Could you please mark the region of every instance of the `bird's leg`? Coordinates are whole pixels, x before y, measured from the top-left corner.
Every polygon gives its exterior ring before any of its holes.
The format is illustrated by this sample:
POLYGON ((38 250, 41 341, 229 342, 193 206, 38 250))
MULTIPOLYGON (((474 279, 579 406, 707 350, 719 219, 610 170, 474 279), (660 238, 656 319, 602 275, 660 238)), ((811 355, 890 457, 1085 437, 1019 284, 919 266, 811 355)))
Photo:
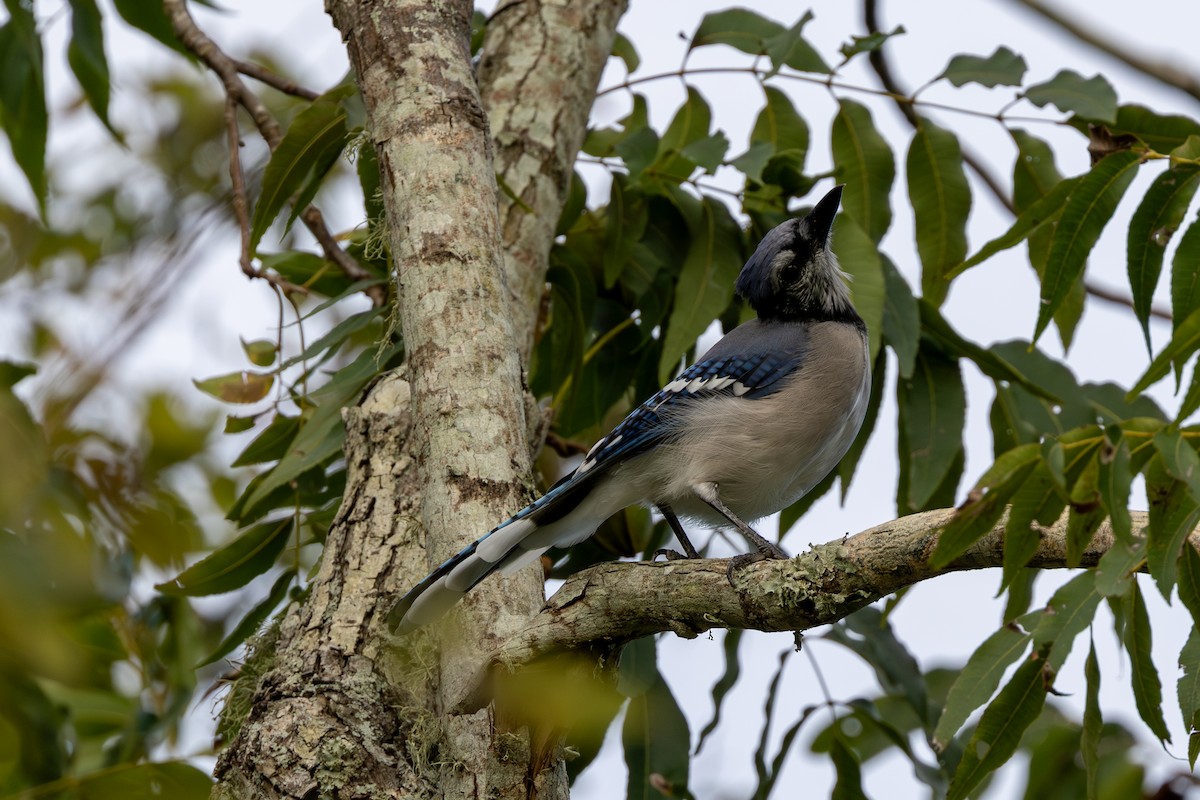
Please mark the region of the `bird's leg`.
POLYGON ((656 507, 674 533, 684 550, 684 554, 665 548, 660 549, 655 552, 655 556, 664 555, 668 560, 693 559, 700 557, 698 552, 690 541, 679 519, 670 506, 665 504, 656 504, 656 507))
POLYGON ((717 483, 708 482, 692 485, 692 490, 696 496, 732 523, 738 530, 755 548, 757 552, 736 556, 731 559, 727 571, 727 577, 732 585, 732 576, 735 571, 751 563, 765 559, 786 559, 791 558, 782 548, 762 537, 725 505, 719 496, 717 483))

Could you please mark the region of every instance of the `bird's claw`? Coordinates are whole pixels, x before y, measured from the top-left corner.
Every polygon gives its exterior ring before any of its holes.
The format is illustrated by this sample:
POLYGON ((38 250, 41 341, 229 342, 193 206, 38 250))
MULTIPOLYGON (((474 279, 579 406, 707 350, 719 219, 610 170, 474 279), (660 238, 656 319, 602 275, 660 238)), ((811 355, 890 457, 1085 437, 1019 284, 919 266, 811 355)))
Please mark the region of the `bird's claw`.
POLYGON ((767 542, 765 547, 761 545, 756 552, 740 554, 731 558, 728 563, 726 575, 730 585, 736 587, 734 580, 734 573, 754 563, 765 560, 785 560, 791 557, 777 545, 767 542))
POLYGON ((689 556, 669 548, 660 548, 654 552, 654 560, 659 556, 663 556, 667 561, 686 560, 694 556, 689 556))

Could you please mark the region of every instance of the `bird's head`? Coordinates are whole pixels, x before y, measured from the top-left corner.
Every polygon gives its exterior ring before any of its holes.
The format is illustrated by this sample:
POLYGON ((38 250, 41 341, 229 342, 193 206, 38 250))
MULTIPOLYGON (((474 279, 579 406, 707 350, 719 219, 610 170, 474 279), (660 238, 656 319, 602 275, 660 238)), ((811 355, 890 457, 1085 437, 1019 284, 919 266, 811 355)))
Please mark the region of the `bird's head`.
POLYGON ((858 318, 851 302, 845 275, 828 245, 833 221, 839 205, 843 187, 839 185, 826 194, 806 217, 787 221, 770 231, 763 239, 740 273, 736 286, 737 293, 745 298, 763 320, 835 320, 852 321, 858 318))

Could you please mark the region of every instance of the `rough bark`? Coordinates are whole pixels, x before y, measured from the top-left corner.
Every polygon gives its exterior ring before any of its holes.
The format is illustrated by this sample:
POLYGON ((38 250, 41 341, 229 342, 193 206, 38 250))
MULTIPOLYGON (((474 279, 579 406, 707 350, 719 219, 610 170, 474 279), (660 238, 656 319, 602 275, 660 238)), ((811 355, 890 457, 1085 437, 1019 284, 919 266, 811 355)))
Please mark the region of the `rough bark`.
POLYGON ((567 785, 560 757, 533 776, 527 737, 497 728, 492 711, 447 718, 443 709, 469 686, 486 655, 535 612, 543 600, 540 570, 492 580, 469 598, 438 642, 423 636, 396 647, 383 623, 396 598, 429 569, 529 499, 529 460, 520 356, 532 343, 534 318, 514 314, 514 305, 536 309, 552 239, 589 108, 623 3, 526 4, 490 37, 491 107, 500 118, 505 184, 519 186, 529 214, 506 222, 502 256, 500 206, 511 212, 511 201, 498 202, 489 129, 467 52, 469 2, 328 0, 327 9, 344 36, 358 78, 379 159, 407 358, 403 376, 393 374, 375 386, 359 408, 347 410, 347 491, 306 602, 290 607, 281 624, 271 669, 260 679, 250 712, 218 764, 216 797, 529 797, 566 797, 567 785), (522 288, 510 292, 507 277, 515 275, 522 288))
POLYGON ((505 264, 512 300, 513 324, 523 363, 527 363, 542 302, 550 251, 558 219, 568 196, 575 158, 585 138, 588 116, 599 80, 612 48, 617 23, 627 6, 624 0, 546 0, 542 2, 514 2, 501 6, 489 24, 478 73, 483 101, 492 127, 496 169, 505 186, 499 197, 505 264))
MULTIPOLYGON (((459 699, 456 710, 467 711, 490 699, 496 678, 550 654, 583 650, 607 665, 626 641, 668 630, 688 639, 715 627, 798 632, 842 619, 862 607, 906 587, 949 572, 1003 566, 1005 514, 988 533, 947 566, 935 569, 927 562, 938 541, 939 530, 954 515, 954 509, 941 509, 903 517, 838 541, 818 545, 792 559, 759 561, 728 575, 726 559, 603 563, 572 576, 527 625, 495 651, 472 691, 459 699)), ((1028 566, 1040 568, 1067 568, 1067 514, 1053 525, 1041 529, 1038 547, 1028 566)), ((1082 555, 1079 567, 1094 567, 1115 544, 1111 525, 1105 520, 1082 555)), ((1131 512, 1134 531, 1144 531, 1149 519, 1145 512, 1131 512)), ((1192 533, 1191 543, 1200 550, 1200 534, 1192 533)))

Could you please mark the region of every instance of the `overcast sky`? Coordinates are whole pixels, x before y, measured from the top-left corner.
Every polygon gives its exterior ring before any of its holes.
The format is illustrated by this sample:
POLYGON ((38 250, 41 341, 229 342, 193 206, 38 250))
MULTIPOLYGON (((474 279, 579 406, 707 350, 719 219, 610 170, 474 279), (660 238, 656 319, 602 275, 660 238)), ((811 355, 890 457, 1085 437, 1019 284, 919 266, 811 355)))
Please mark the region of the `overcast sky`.
MULTIPOLYGON (((937 75, 955 53, 989 54, 1002 44, 1025 56, 1029 81, 1048 79, 1062 67, 1110 78, 1122 102, 1144 103, 1161 112, 1200 114, 1194 99, 1158 87, 1091 49, 1070 43, 1011 1, 966 0, 956 3, 884 4, 884 28, 903 24, 907 32, 887 45, 900 81, 912 88, 937 75)), ((244 361, 237 338, 260 339, 276 324, 276 302, 264 284, 247 284, 236 265, 236 241, 212 242, 163 320, 118 366, 114 395, 124 386, 168 385, 186 393, 189 379, 240 369, 244 361)), ((330 25, 320 3, 228 2, 225 14, 195 8, 200 24, 229 51, 242 57, 258 46, 283 56, 301 82, 321 90, 339 80, 347 65, 339 34, 330 25)), ((924 668, 960 663, 1000 622, 997 573, 949 575, 913 589, 891 619, 924 668)), ((766 684, 791 636, 748 633, 743 643, 743 675, 726 702, 721 728, 692 766, 692 787, 699 797, 746 797, 755 783, 752 763, 766 684)), ((1019 247, 968 273, 956 282, 946 305, 947 318, 965 335, 984 344, 1031 335, 1037 310, 1037 285, 1019 247)), ((791 551, 873 526, 895 516, 895 406, 889 396, 844 507, 832 495, 819 502, 785 541, 791 551)), ((1137 49, 1199 73, 1194 34, 1200 27, 1200 3, 1159 4, 1162 14, 1132 13, 1127 3, 1070 1, 1058 6, 1137 49)), ((1129 310, 1092 300, 1067 360, 1079 379, 1131 385, 1149 363, 1139 328, 1129 310)), ((642 55, 641 75, 677 69, 701 15, 727 3, 635 0, 620 27, 642 55)), ((696 734, 712 714, 709 690, 721 671, 721 635, 687 642, 668 634, 659 640, 660 663, 696 734)), ((903 158, 910 132, 897 113, 882 99, 846 92, 867 105, 897 151, 899 174, 892 196, 895 221, 882 246, 915 287, 920 282, 903 174, 903 158)), ((746 76, 697 76, 693 81, 713 107, 714 123, 732 139, 731 155, 742 151, 762 97, 746 76)), ((1175 661, 1189 626, 1186 612, 1168 608, 1148 581, 1142 586, 1155 618, 1155 661, 1164 679, 1165 710, 1178 754, 1187 749, 1174 692, 1175 661)), ((158 49, 110 25, 109 53, 115 76, 113 118, 131 130, 146 121, 133 88, 140 70, 163 61, 158 49)), ((1089 278, 1112 288, 1125 286, 1123 231, 1136 202, 1160 167, 1144 168, 1089 262, 1089 278)), ((959 497, 991 462, 990 383, 965 364, 968 387, 967 473, 959 497)), ((1127 688, 1127 674, 1102 608, 1095 630, 1104 676, 1102 699, 1108 717, 1143 732, 1127 688)), ((991 121, 930 111, 1000 175, 1010 176, 1015 149, 1002 127, 991 121)), ((810 636, 807 641, 837 700, 878 693, 870 669, 834 644, 810 636)), ((815 18, 804 34, 832 64, 848 35, 864 32, 858 4, 830 1, 813 3, 815 18)), ((835 102, 823 87, 779 81, 812 126, 809 172, 829 168, 828 133, 835 102)), ((834 775, 827 760, 806 755, 809 735, 800 735, 775 797, 826 796, 834 775)), ((617 796, 626 782, 617 726, 607 748, 577 784, 575 798, 597 800, 617 796)), ((785 729, 804 707, 822 701, 808 658, 794 657, 782 683, 777 718, 785 729)), ((872 797, 900 799, 925 797, 904 759, 888 756, 867 772, 866 790, 872 797)), ((969 233, 972 251, 1008 226, 1006 213, 976 180, 969 233)), ((1027 126, 1059 147, 1059 169, 1071 175, 1087 169, 1085 142, 1078 134, 1052 125, 1027 126)), ((1011 90, 955 89, 939 84, 922 97, 993 112, 1011 99, 1011 90)), ((685 96, 681 81, 666 80, 638 87, 649 97, 653 125, 663 128, 685 96)), ((1058 679, 1063 706, 1082 707, 1082 640, 1058 679)), ((53 133, 50 157, 60 162, 97 130, 80 125, 53 133)), ((362 208, 352 199, 322 205, 335 230, 359 224, 362 208)), ((694 52, 692 66, 745 65, 748 58, 722 46, 694 52)), ((629 95, 618 91, 598 102, 594 121, 606 125, 626 113, 629 95)), ((71 331, 81 345, 105 326, 97 309, 81 309, 71 331)), ((198 708, 186 746, 202 751, 211 735, 208 704, 198 708)), ((786 2, 745 4, 790 26, 805 6, 786 2)), ((60 62, 51 61, 52 105, 61 108, 73 91, 60 62)), ((1156 777, 1186 767, 1149 745, 1144 752, 1156 777)), ((875 87, 864 57, 844 70, 848 83, 875 87)), ((6 155, 0 158, 0 181, 9 197, 22 190, 6 155)), ((603 171, 594 167, 584 169, 596 201, 608 198, 603 171)), ((996 783, 988 797, 1013 798, 1024 778, 1017 776, 996 783)), ((11 330, 0 323, 0 355, 20 355, 11 330)), ((1038 603, 1069 575, 1065 572, 1040 580, 1038 603)), ((1039 344, 1052 356, 1062 357, 1055 331, 1048 331, 1039 344)), ((607 86, 624 80, 624 67, 614 60, 602 81, 607 86)), ((83 167, 62 170, 67 185, 95 174, 83 167)), ((1169 324, 1155 322, 1152 329, 1156 347, 1169 337, 1169 324)), ((728 188, 741 188, 730 169, 712 180, 728 188)), ((1155 396, 1168 411, 1178 404, 1161 385, 1155 396)), ((1054 117, 1025 103, 1013 112, 1054 117)), ((61 21, 50 28, 51 41, 66 35, 61 21)), ((806 728, 810 735, 826 723, 813 719, 806 728)), ((1169 306, 1165 279, 1157 298, 1169 306)))

